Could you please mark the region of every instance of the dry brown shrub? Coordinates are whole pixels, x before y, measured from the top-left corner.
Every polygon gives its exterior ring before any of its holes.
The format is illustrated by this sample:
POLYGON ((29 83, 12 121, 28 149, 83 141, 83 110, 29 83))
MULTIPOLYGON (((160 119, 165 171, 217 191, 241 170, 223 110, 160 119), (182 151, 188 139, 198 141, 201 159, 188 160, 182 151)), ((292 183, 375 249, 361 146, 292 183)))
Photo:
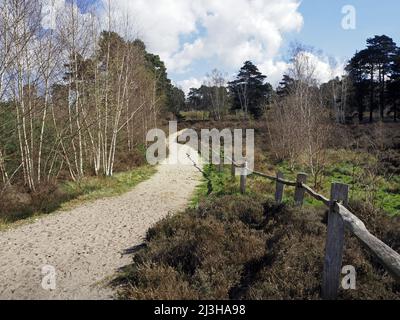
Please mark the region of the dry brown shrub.
MULTIPOLYGON (((122 277, 122 297, 130 299, 253 299, 257 300, 278 299, 320 299, 326 233, 326 209, 293 209, 256 196, 238 196, 232 195, 219 198, 211 198, 201 203, 199 208, 164 220, 156 225, 148 234, 146 247, 134 255, 134 262, 122 277)), ((343 265, 353 265, 357 271, 357 291, 340 291, 340 299, 399 299, 399 285, 387 274, 379 263, 350 234, 346 234, 344 258, 343 265)), ((391 220, 380 213, 353 204, 360 216, 377 236, 397 250, 399 245, 398 220, 391 220)))

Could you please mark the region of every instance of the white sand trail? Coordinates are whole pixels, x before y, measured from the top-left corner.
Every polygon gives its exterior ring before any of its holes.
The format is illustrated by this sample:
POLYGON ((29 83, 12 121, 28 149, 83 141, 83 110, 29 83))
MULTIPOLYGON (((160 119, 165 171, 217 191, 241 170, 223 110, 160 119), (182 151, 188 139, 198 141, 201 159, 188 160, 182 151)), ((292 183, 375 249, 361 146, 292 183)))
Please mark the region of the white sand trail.
MULTIPOLYGON (((0 299, 112 299, 113 291, 105 285, 118 269, 130 263, 131 256, 123 253, 129 248, 141 244, 148 228, 166 216, 184 209, 200 180, 201 176, 196 168, 189 162, 185 164, 170 165, 166 164, 159 165, 157 173, 148 180, 140 184, 131 191, 118 197, 99 200, 69 211, 42 217, 36 222, 0 233, 0 299), (42 289, 42 267, 47 265, 54 266, 56 273, 56 290, 50 291, 42 289)), ((188 146, 177 145, 179 156, 184 158, 187 152, 192 152, 192 156, 196 156, 188 146)))

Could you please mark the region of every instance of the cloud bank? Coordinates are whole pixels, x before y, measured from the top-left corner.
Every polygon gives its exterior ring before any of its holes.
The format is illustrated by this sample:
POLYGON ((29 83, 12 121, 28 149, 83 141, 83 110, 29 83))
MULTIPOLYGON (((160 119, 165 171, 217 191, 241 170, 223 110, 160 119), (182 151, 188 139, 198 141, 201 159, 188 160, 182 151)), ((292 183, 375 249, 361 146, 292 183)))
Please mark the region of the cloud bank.
MULTIPOLYGON (((258 64, 268 60, 272 62, 282 45, 284 33, 300 31, 303 25, 303 18, 298 11, 299 4, 298 0, 184 0, 120 0, 116 3, 122 13, 129 13, 133 18, 135 26, 150 50, 159 54, 166 63, 170 71, 178 73, 188 71, 193 61, 201 59, 216 59, 223 67, 232 68, 239 68, 245 60, 251 60, 258 64)), ((103 5, 107 6, 107 0, 103 0, 103 5)))
MULTIPOLYGON (((275 73, 281 75, 285 65, 275 61, 281 47, 285 32, 299 32, 303 25, 303 16, 298 12, 299 0, 180 0, 119 0, 114 2, 114 7, 124 15, 131 17, 131 22, 148 47, 150 51, 159 54, 166 63, 169 71, 175 73, 190 73, 193 62, 201 60, 213 60, 222 69, 235 70, 241 67, 245 60, 251 60, 255 63, 261 65, 261 69, 268 74, 275 73)), ((103 6, 107 7, 108 0, 103 0, 103 6)), ((187 82, 191 80, 189 76, 187 82)))
MULTIPOLYGON (((129 20, 129 29, 133 37, 138 36, 144 41, 151 52, 159 54, 166 64, 169 73, 184 81, 176 81, 187 92, 189 86, 200 86, 203 82, 203 75, 197 79, 194 75, 201 64, 206 65, 211 61, 213 65, 231 74, 239 69, 247 59, 254 62, 264 74, 268 75, 268 81, 275 85, 279 82, 289 65, 281 59, 280 55, 285 34, 300 32, 304 23, 303 18, 299 10, 300 0, 162 0, 111 0, 111 8, 114 16, 119 23, 129 20)), ((320 81, 325 80, 337 71, 332 69, 327 59, 315 56, 318 60, 320 81)), ((109 0, 97 0, 103 16, 102 21, 107 21, 109 0)), ((55 2, 58 8, 64 0, 43 0, 47 2, 55 2)))

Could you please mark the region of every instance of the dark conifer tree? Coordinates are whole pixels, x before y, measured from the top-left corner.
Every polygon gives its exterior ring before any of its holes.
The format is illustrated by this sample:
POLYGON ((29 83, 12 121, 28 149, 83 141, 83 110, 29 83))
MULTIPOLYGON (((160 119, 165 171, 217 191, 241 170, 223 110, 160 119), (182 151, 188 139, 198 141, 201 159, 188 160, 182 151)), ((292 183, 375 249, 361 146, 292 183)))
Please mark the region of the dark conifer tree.
POLYGON ((266 102, 268 101, 272 94, 272 86, 268 83, 265 82, 266 78, 251 61, 246 61, 240 70, 235 80, 229 83, 229 91, 232 99, 233 107, 232 105, 233 110, 242 110, 247 115, 248 113, 252 114, 255 118, 260 118, 263 113, 263 108, 266 102))

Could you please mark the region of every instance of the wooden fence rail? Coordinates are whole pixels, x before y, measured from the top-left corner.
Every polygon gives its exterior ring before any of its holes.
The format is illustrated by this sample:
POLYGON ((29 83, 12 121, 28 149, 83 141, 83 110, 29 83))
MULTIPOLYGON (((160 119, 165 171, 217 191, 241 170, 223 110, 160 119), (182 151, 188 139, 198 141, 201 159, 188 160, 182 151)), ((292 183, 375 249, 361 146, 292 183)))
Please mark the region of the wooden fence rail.
POLYGON ((330 199, 314 191, 313 189, 306 185, 307 175, 303 173, 298 174, 296 182, 285 180, 282 173, 278 172, 276 176, 272 176, 256 171, 251 172, 246 162, 240 165, 232 160, 232 175, 235 175, 236 168, 241 168, 240 185, 240 189, 242 193, 246 192, 247 173, 249 172, 253 175, 265 178, 276 182, 276 186, 275 199, 277 203, 281 203, 285 186, 295 187, 295 194, 294 198, 296 206, 303 206, 305 193, 326 205, 329 209, 327 237, 325 253, 323 277, 322 290, 322 299, 333 300, 337 298, 339 289, 345 233, 345 229, 349 230, 352 234, 356 236, 361 242, 380 262, 390 274, 394 277, 396 281, 400 282, 400 255, 387 245, 370 233, 363 222, 355 215, 346 208, 348 202, 349 186, 344 184, 334 183, 331 188, 331 195, 330 199))

